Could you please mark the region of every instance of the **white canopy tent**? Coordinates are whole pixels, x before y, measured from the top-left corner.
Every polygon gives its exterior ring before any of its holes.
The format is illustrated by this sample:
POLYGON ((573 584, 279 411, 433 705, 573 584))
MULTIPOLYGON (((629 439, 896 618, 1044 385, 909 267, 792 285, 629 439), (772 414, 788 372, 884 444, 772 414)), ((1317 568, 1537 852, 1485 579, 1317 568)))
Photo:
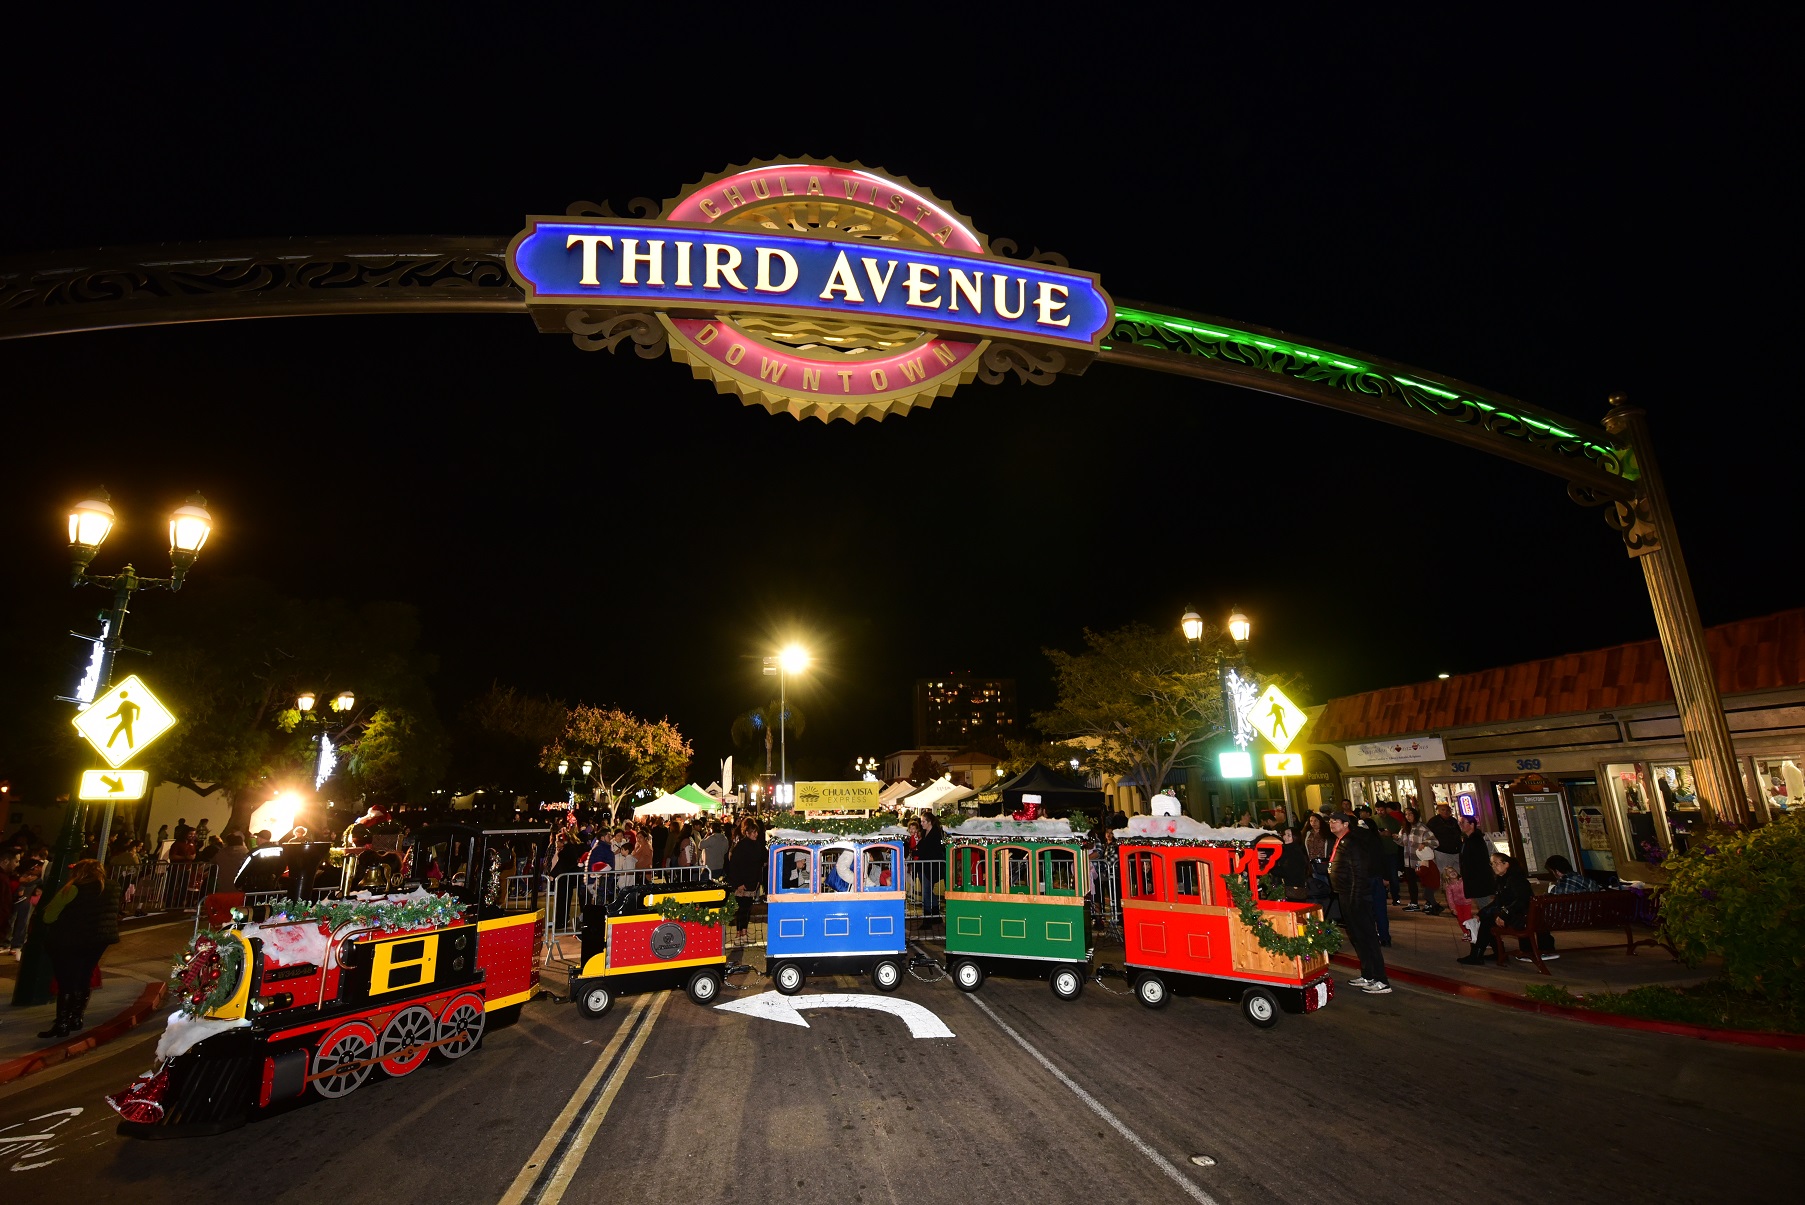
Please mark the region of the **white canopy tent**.
POLYGON ((898 801, 916 791, 917 787, 911 782, 905 779, 901 779, 882 790, 879 796, 879 809, 888 809, 894 807, 898 801))
POLYGON ((954 805, 977 794, 974 790, 956 785, 947 777, 942 777, 901 800, 901 807, 912 808, 941 808, 954 805))
POLYGON ((633 814, 636 819, 643 817, 698 814, 702 809, 695 803, 672 794, 664 794, 650 802, 634 808, 633 814))

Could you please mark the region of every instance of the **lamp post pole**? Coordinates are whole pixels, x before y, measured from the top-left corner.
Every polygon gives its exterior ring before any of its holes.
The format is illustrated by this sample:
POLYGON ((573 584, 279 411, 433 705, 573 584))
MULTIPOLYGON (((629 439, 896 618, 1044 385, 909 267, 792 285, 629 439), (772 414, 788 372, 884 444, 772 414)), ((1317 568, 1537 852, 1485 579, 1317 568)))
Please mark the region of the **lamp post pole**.
POLYGON ((1632 455, 1639 474, 1634 503, 1612 502, 1606 520, 1621 533, 1630 556, 1640 560, 1671 682, 1688 754, 1702 799, 1707 800, 1718 824, 1746 829, 1753 821, 1705 638, 1701 618, 1652 444, 1645 412, 1615 394, 1603 424, 1619 447, 1632 455))

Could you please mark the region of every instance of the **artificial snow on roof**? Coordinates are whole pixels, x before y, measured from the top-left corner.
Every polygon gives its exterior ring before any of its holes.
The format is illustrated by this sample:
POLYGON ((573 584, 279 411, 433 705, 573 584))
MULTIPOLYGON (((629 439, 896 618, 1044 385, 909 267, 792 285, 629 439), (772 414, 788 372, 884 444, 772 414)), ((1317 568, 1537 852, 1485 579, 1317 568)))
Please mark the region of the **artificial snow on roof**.
POLYGON ((981 837, 1014 837, 1028 839, 1070 839, 1076 836, 1067 819, 1016 820, 1007 818, 992 817, 966 819, 957 826, 946 830, 950 836, 981 837))
POLYGON ((784 843, 818 843, 852 842, 904 838, 909 835, 906 830, 898 826, 890 825, 869 831, 856 833, 833 833, 788 829, 771 830, 767 835, 768 840, 784 843))
POLYGON ((1215 827, 1191 817, 1136 815, 1128 818, 1128 828, 1115 831, 1116 839, 1120 842, 1137 838, 1167 838, 1196 841, 1230 843, 1249 843, 1277 835, 1267 830, 1254 827, 1215 827))

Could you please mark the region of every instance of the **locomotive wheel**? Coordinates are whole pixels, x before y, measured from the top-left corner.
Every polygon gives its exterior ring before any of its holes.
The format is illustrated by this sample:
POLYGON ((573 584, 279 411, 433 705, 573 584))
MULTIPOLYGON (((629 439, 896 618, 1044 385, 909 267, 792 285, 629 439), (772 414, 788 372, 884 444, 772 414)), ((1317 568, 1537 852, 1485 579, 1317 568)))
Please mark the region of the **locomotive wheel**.
POLYGON ((319 1096, 330 1099, 345 1096, 360 1087, 371 1074, 378 1038, 372 1027, 361 1021, 350 1021, 331 1031, 314 1052, 311 1069, 311 1086, 319 1096))
POLYGON ((435 1021, 430 1010, 420 1004, 401 1009, 384 1027, 377 1046, 377 1052, 382 1070, 393 1078, 408 1074, 424 1063, 436 1033, 435 1021))
POLYGON ((686 985, 686 991, 692 1001, 699 1005, 710 1005, 718 997, 722 982, 719 972, 711 969, 701 969, 692 974, 686 985))
POLYGON ((579 1010, 585 1017, 596 1018, 603 1016, 611 1009, 614 999, 612 991, 601 982, 592 982, 585 984, 579 983, 576 998, 579 1010))
POLYGON ((1050 985, 1053 992, 1059 999, 1069 1001, 1077 999, 1083 991, 1084 978, 1078 968, 1069 966, 1056 967, 1050 977, 1050 985))
POLYGON ((901 965, 893 959, 886 958, 879 961, 874 967, 872 973, 872 980, 875 987, 884 992, 895 991, 900 984, 902 973, 901 965))
POLYGON ((440 1061, 454 1061, 466 1055, 480 1043, 486 1023, 483 999, 474 993, 467 993, 455 998, 440 1016, 437 1023, 437 1039, 439 1043, 434 1049, 433 1056, 440 1061))
POLYGON ((985 979, 985 972, 980 964, 970 960, 960 960, 953 965, 952 974, 955 984, 961 990, 969 993, 978 991, 985 979))
POLYGON ((785 962, 778 965, 773 974, 777 990, 784 995, 796 995, 806 983, 806 977, 800 966, 794 963, 785 962))
POLYGON ((1170 994, 1167 985, 1157 974, 1145 973, 1135 983, 1135 993, 1142 1004, 1151 1009, 1162 1009, 1169 1000, 1170 994))
POLYGON ((1240 1005, 1243 1016, 1255 1026, 1264 1029, 1274 1027, 1282 1017, 1278 999, 1272 992, 1262 987, 1250 987, 1241 996, 1240 1005))

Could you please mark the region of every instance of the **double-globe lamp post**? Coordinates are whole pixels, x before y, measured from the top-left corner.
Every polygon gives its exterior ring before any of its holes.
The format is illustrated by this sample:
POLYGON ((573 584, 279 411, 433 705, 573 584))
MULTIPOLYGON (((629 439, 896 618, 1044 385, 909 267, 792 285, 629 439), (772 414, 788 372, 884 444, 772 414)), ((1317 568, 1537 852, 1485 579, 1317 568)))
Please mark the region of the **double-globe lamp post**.
POLYGON ((768 675, 775 673, 780 680, 780 780, 778 805, 783 806, 794 806, 787 775, 787 680, 790 675, 803 672, 810 665, 810 657, 807 651, 799 645, 793 643, 783 648, 776 656, 764 658, 763 672, 768 675))
MULTIPOLYGON (((1234 652, 1227 656, 1219 647, 1215 652, 1217 670, 1224 706, 1224 722, 1232 738, 1239 730, 1238 704, 1228 679, 1231 670, 1244 671, 1246 650, 1251 634, 1251 620, 1236 607, 1231 610, 1225 629, 1233 645, 1234 652)), ((1205 626, 1202 616, 1193 608, 1188 606, 1179 624, 1196 657, 1201 647, 1205 626)))
MULTIPOLYGON (((103 695, 112 684, 117 654, 125 648, 122 631, 135 592, 157 588, 178 591, 211 534, 212 519, 203 496, 196 493, 168 516, 170 571, 169 578, 141 578, 129 562, 112 575, 90 575, 89 568, 117 522, 107 490, 100 488, 71 507, 68 517, 68 542, 71 558, 71 586, 92 585, 112 591, 111 605, 98 614, 104 628, 96 641, 100 655, 79 698, 64 700, 86 704, 103 695)), ((25 952, 11 1003, 18 1006, 42 1004, 49 999, 50 966, 39 935, 35 930, 25 952)), ((54 893, 82 845, 83 834, 83 806, 76 800, 71 805, 44 879, 46 902, 54 893)), ((97 843, 98 858, 105 863, 115 804, 105 803, 97 843)))

